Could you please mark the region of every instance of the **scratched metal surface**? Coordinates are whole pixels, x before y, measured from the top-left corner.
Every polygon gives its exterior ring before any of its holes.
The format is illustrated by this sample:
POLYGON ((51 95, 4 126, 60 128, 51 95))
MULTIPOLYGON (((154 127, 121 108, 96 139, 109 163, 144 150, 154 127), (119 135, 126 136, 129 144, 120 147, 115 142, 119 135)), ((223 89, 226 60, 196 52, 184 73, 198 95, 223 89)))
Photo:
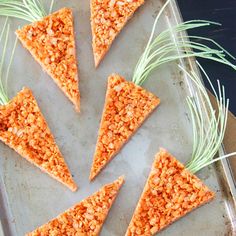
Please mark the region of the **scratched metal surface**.
MULTIPOLYGON (((93 183, 89 183, 88 178, 90 169, 105 96, 107 77, 112 72, 119 73, 130 80, 136 63, 147 41, 154 18, 161 5, 161 1, 151 0, 147 1, 134 16, 117 39, 106 57, 97 70, 94 69, 91 45, 91 35, 89 19, 89 1, 71 1, 62 0, 56 1, 55 10, 65 6, 72 7, 74 12, 77 48, 80 74, 80 88, 82 96, 81 113, 77 114, 70 103, 51 80, 20 44, 17 48, 9 83, 10 93, 13 97, 25 84, 31 88, 64 156, 79 187, 75 194, 30 164, 2 143, 0 145, 0 165, 1 181, 0 210, 1 222, 6 236, 20 236, 41 225, 97 190, 103 185, 124 174, 127 181, 121 190, 115 203, 111 210, 100 235, 109 236, 115 236, 124 235, 150 170, 155 154, 160 147, 164 147, 176 156, 180 161, 184 162, 191 156, 192 141, 191 126, 186 105, 184 100, 188 92, 184 78, 177 72, 175 64, 162 67, 152 75, 150 79, 143 86, 160 97, 162 102, 160 106, 150 117, 112 162, 104 170, 93 183)), ((202 170, 198 175, 210 188, 216 192, 216 200, 198 209, 161 232, 159 235, 171 235, 175 236, 188 235, 199 235, 215 236, 230 235, 232 231, 234 212, 228 186, 222 165, 202 170)), ((158 25, 158 32, 179 20, 179 15, 176 7, 174 3, 162 17, 158 25)), ((16 20, 11 20, 11 30, 16 29, 19 23, 25 24, 16 20)))

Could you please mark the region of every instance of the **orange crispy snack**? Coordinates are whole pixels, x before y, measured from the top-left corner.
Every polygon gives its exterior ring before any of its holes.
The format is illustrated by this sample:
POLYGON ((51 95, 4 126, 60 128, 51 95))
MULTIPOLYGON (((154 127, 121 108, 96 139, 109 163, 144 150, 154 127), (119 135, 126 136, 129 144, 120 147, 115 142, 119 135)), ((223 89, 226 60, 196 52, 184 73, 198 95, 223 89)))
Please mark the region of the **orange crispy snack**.
POLYGON ((136 85, 132 82, 127 81, 119 75, 113 74, 108 79, 108 84, 105 102, 97 143, 90 175, 90 180, 92 180, 101 170, 119 151, 122 147, 142 124, 145 120, 157 106, 160 102, 159 98, 141 87, 136 85))
POLYGON ((31 91, 27 88, 23 88, 8 104, 0 107, 0 140, 13 149, 23 157, 33 164, 38 167, 44 172, 48 173, 49 175, 68 187, 74 192, 77 188, 77 187, 64 160, 45 120, 31 91))
POLYGON ((98 0, 90 0, 91 16, 92 39, 92 43, 94 55, 95 66, 97 67, 111 46, 113 42, 116 37, 120 32, 125 25, 127 21, 131 18, 134 13, 144 2, 144 0, 102 0, 104 1, 98 0))
POLYGON ((76 56, 76 49, 74 35, 73 17, 71 9, 64 8, 46 17, 41 20, 25 26, 23 28, 16 31, 17 36, 27 50, 31 53, 34 58, 53 79, 56 83, 75 106, 78 112, 80 108, 80 95, 78 85, 78 72, 76 56))
POLYGON ((214 193, 207 188, 196 176, 192 174, 178 161, 165 150, 161 149, 159 153, 156 156, 153 164, 152 169, 147 181, 140 199, 138 203, 125 236, 130 236, 143 235, 148 236, 153 235, 193 210, 212 200, 214 197, 214 193))
POLYGON ((49 236, 53 235, 57 236, 67 235, 90 236, 94 236, 99 235, 104 222, 113 203, 118 194, 119 189, 123 185, 124 181, 124 177, 121 177, 112 183, 104 186, 98 191, 92 195, 83 200, 79 203, 58 216, 52 220, 33 231, 33 232, 26 234, 26 236, 49 236))

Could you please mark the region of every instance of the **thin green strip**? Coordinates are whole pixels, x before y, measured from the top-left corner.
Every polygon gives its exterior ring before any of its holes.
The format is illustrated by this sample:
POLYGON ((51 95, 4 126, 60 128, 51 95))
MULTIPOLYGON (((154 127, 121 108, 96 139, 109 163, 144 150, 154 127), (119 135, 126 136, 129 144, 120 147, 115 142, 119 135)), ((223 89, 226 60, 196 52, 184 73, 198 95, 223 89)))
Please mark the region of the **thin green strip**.
POLYGON ((188 77, 193 82, 197 92, 192 96, 187 96, 187 103, 189 107, 190 112, 193 125, 193 132, 194 136, 193 143, 193 150, 191 159, 186 163, 186 167, 191 173, 195 173, 207 166, 215 162, 223 159, 228 157, 236 155, 236 152, 231 153, 217 158, 214 158, 221 146, 224 136, 227 124, 228 112, 229 100, 225 98, 225 93, 224 86, 221 86, 218 80, 218 94, 216 91, 208 76, 204 70, 198 62, 198 65, 208 81, 217 100, 217 107, 218 115, 216 115, 216 112, 212 106, 210 99, 203 83, 201 79, 197 74, 193 72, 189 72, 181 66, 179 66, 180 68, 188 77))
POLYGON ((0 63, 0 105, 5 105, 9 102, 8 91, 7 87, 10 70, 12 62, 14 58, 14 53, 16 48, 17 40, 16 38, 10 57, 6 71, 6 73, 3 72, 3 67, 5 66, 6 62, 5 60, 7 48, 8 48, 9 35, 10 27, 8 23, 7 24, 8 19, 6 19, 2 30, 0 36, 0 47, 3 43, 2 51, 1 49, 0 56, 1 54, 0 63))
MULTIPOLYGON (((40 20, 47 15, 47 12, 46 12, 42 3, 41 0, 0 0, 0 15, 3 16, 15 17, 16 18, 25 20, 29 22, 33 22, 39 20, 40 20)), ((53 6, 54 0, 51 0, 50 6, 49 13, 51 13, 53 6)))
POLYGON ((154 36, 158 21, 161 15, 170 2, 172 0, 168 0, 164 5, 155 19, 151 34, 145 49, 138 62, 135 68, 132 80, 136 85, 141 85, 148 79, 151 72, 156 69, 163 64, 168 63, 186 58, 195 57, 203 58, 221 63, 226 65, 236 70, 236 66, 230 60, 236 59, 220 45, 213 40, 205 37, 199 36, 186 36, 185 34, 187 30, 214 25, 220 25, 220 23, 203 20, 193 20, 181 23, 163 31, 158 35, 156 37, 154 36), (211 43, 213 47, 208 46, 203 43, 211 43), (190 40, 200 40, 204 42, 200 42, 190 41, 190 40))

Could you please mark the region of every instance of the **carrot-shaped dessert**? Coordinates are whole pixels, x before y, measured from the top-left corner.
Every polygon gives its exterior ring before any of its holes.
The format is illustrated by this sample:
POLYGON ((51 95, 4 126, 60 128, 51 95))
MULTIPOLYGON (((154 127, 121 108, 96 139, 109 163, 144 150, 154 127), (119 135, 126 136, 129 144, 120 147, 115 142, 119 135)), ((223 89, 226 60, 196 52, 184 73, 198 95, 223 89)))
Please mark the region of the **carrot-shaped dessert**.
MULTIPOLYGON (((219 95, 217 94, 208 77, 207 78, 214 92, 217 99, 217 109, 219 112, 218 117, 212 106, 207 92, 201 80, 194 72, 190 73, 181 67, 182 71, 188 75, 193 82, 195 92, 194 96, 188 96, 187 101, 189 106, 192 119, 194 139, 192 156, 185 166, 178 161, 170 154, 162 148, 156 156, 149 176, 126 233, 126 236, 133 236, 140 235, 151 236, 162 230, 169 225, 193 210, 212 200, 215 194, 206 187, 194 174, 203 168, 217 161, 230 156, 236 155, 236 152, 218 158, 214 158, 220 147, 223 139, 227 122, 227 117, 229 101, 225 99, 224 87, 219 84, 219 95)), ((199 65, 202 70, 203 74, 207 75, 200 65, 199 65)))
POLYGON ((106 93, 105 103, 98 137, 92 168, 90 174, 90 180, 92 180, 101 170, 119 151, 122 147, 142 124, 145 120, 158 105, 161 101, 156 96, 141 87, 136 85, 132 82, 128 82, 122 77, 116 74, 112 74, 108 79, 107 94, 106 93))
POLYGON ((149 176, 145 186, 130 223, 126 235, 127 236, 145 235, 146 236, 155 234, 185 215, 195 209, 210 201, 214 198, 214 193, 207 188, 196 176, 192 174, 178 161, 170 154, 162 148, 156 156, 149 176))
POLYGON ((124 177, 121 177, 112 183, 106 185, 92 195, 86 198, 74 206, 58 216, 47 223, 41 226, 32 232, 25 235, 27 236, 41 236, 64 235, 71 235, 97 236, 100 232, 111 207, 117 196, 120 189, 124 182, 124 177))
POLYGON ((93 49, 95 66, 97 67, 111 46, 113 42, 125 25, 135 12, 144 2, 144 0, 112 0, 106 1, 94 0, 90 0, 91 19, 92 39, 92 45, 93 49))
MULTIPOLYGON (((2 66, 0 70, 1 74, 0 75, 0 140, 13 149, 24 158, 60 182, 65 185, 73 191, 74 191, 78 188, 72 178, 71 174, 48 126, 30 89, 24 88, 11 100, 8 98, 6 85, 16 43, 15 43, 11 58, 7 69, 6 76, 2 71, 2 66)), ((5 41, 2 53, 1 67, 3 64, 7 45, 9 30, 9 26, 6 21, 3 28, 0 41, 4 40, 4 34, 5 36, 5 41)))
POLYGON ((60 10, 49 15, 46 14, 41 1, 29 0, 16 0, 12 1, 6 0, 0 0, 0 15, 10 16, 26 20, 26 21, 33 22, 16 31, 17 36, 23 45, 31 54, 34 58, 53 79, 58 86, 75 106, 76 110, 80 111, 80 96, 78 84, 78 72, 76 55, 76 51, 74 31, 72 10, 67 8, 60 9, 60 10))
POLYGON ((155 30, 158 20, 170 1, 168 0, 164 5, 157 16, 149 39, 147 45, 136 66, 133 75, 132 82, 129 82, 120 76, 114 74, 109 77, 105 103, 99 130, 97 142, 90 175, 91 181, 118 152, 151 113, 161 101, 154 95, 140 87, 148 79, 151 72, 163 64, 185 58, 194 57, 199 57, 216 61, 236 69, 236 66, 229 61, 226 56, 233 57, 218 44, 212 40, 203 37, 189 36, 190 39, 196 39, 200 38, 203 40, 212 42, 216 48, 212 49, 210 47, 198 42, 191 41, 180 33, 185 33, 186 29, 191 29, 208 26, 217 23, 212 23, 207 21, 197 20, 181 23, 160 33, 159 35, 155 37, 155 30), (177 35, 176 40, 173 40, 173 34, 177 35))

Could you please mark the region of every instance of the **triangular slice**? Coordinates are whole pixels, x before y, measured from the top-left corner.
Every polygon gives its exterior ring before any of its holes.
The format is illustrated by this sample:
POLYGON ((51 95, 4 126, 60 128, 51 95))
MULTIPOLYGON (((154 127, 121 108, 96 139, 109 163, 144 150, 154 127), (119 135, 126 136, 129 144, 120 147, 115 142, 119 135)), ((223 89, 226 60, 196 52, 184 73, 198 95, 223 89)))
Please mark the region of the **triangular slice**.
POLYGON ((62 156, 51 132, 43 116, 31 91, 27 88, 23 88, 6 106, 0 106, 0 140, 13 149, 23 157, 33 164, 40 168, 44 172, 48 173, 52 177, 64 184, 73 191, 78 189, 62 156))
POLYGON ((76 50, 74 34, 73 17, 71 9, 64 8, 46 17, 41 20, 25 26, 21 29, 17 30, 16 33, 23 45, 32 55, 49 75, 53 78, 56 83, 75 106, 78 112, 80 108, 80 96, 78 84, 78 74, 76 54, 76 50))
POLYGON ((92 180, 101 170, 119 151, 122 147, 142 124, 145 120, 157 106, 160 102, 159 98, 141 87, 136 85, 132 82, 127 81, 119 75, 113 74, 108 79, 108 84, 103 113, 101 121, 93 163, 90 174, 90 180, 92 180))
POLYGON ((131 18, 134 13, 144 2, 144 0, 103 0, 105 1, 97 0, 90 0, 91 16, 92 39, 92 43, 94 55, 95 66, 97 67, 100 62, 103 58, 111 46, 113 41, 120 32, 125 25, 127 21, 131 18))
POLYGON ((193 210, 212 200, 214 197, 214 193, 198 179, 195 175, 191 174, 185 167, 165 150, 161 149, 159 153, 156 156, 153 164, 152 169, 147 181, 140 199, 138 203, 125 236, 142 235, 148 236, 153 235, 193 210))
POLYGON ((114 201, 118 194, 120 188, 124 182, 124 177, 121 177, 112 183, 104 186, 98 191, 92 195, 83 200, 57 217, 33 231, 33 232, 26 234, 26 236, 36 236, 67 235, 90 236, 94 236, 98 235, 102 227, 110 209, 114 201))

